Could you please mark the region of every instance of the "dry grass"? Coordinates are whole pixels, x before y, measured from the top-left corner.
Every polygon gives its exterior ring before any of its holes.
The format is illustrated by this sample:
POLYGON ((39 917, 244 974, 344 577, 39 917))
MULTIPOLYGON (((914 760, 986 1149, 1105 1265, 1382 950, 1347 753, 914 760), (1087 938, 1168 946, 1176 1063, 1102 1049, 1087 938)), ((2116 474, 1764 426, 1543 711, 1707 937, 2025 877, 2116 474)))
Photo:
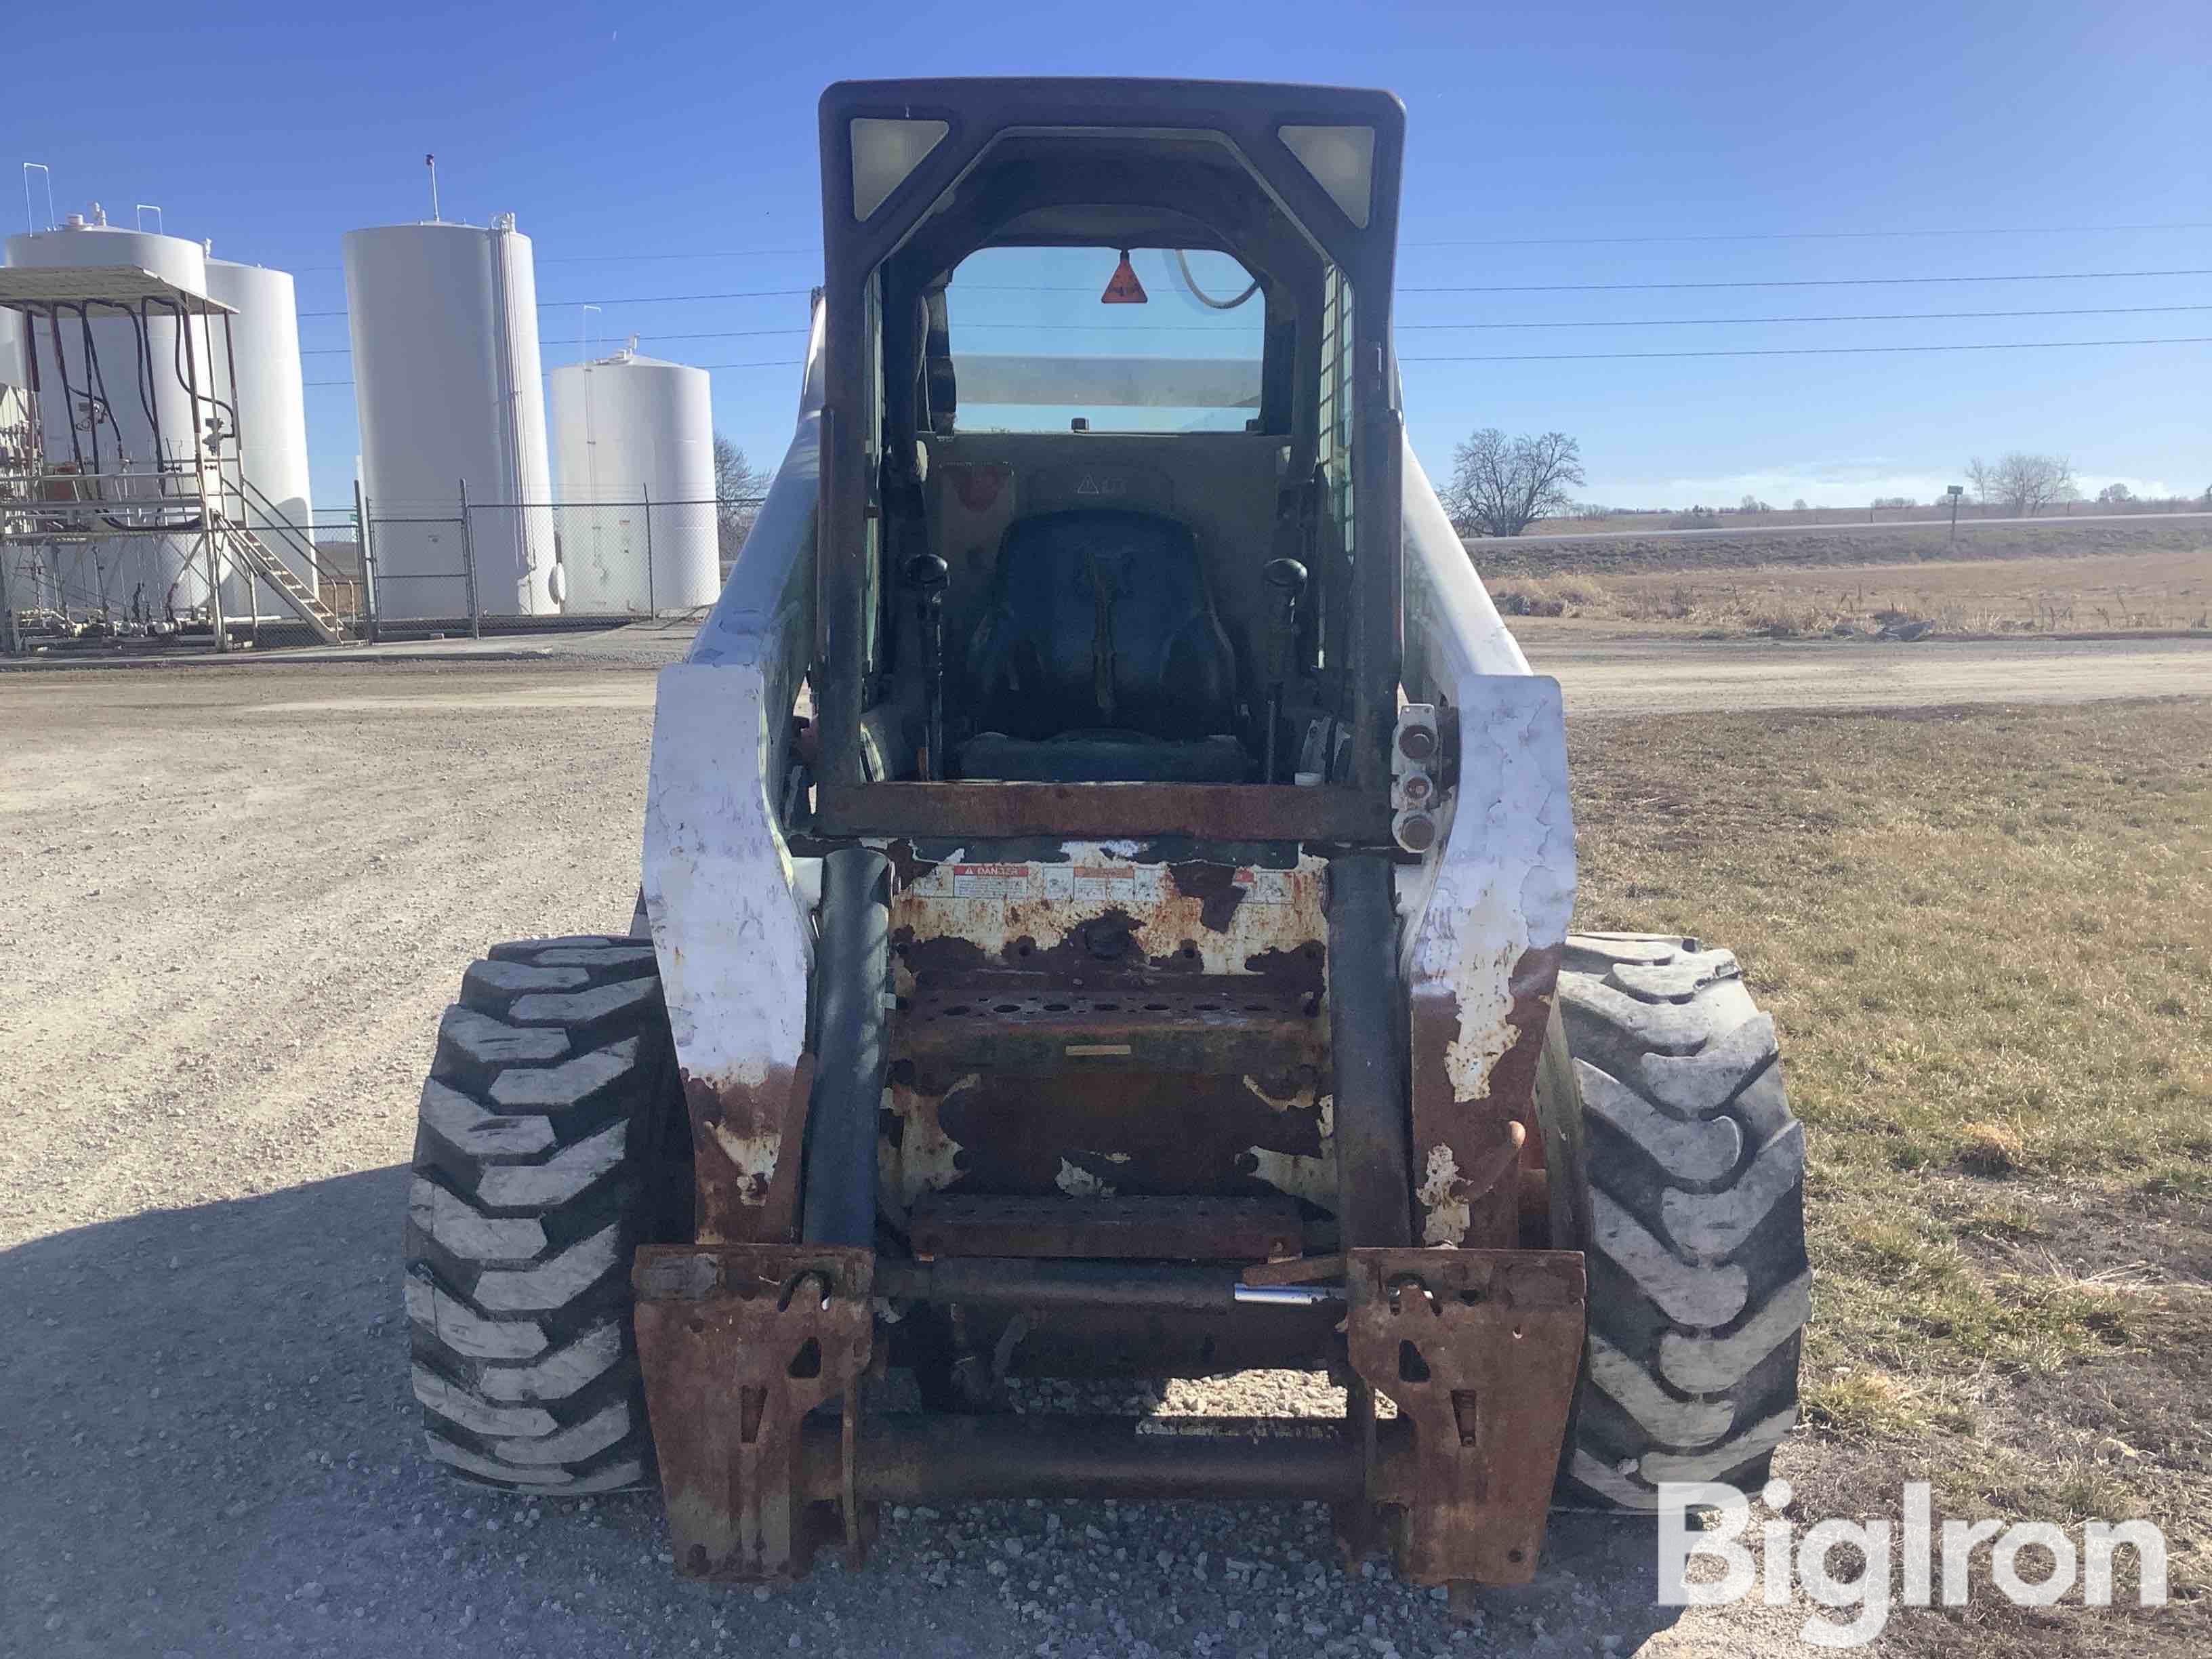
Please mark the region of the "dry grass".
POLYGON ((2212 550, 1831 568, 1784 566, 1707 571, 1577 573, 1498 578, 1489 585, 1503 607, 1517 614, 1563 615, 1681 625, 1702 630, 1794 636, 1839 633, 1869 634, 1888 628, 1924 623, 1929 631, 1959 634, 2163 631, 2212 627, 2212 550))
MULTIPOLYGON (((1791 1095, 1808 1131, 1808 1222, 1820 1288, 1805 1361, 1809 1439, 1791 1454, 1808 1514, 1895 1514, 1899 1481, 1932 1480, 1942 1513, 2060 1521, 2148 1514, 2168 1529, 2175 1595, 2200 1597, 2212 1582, 2212 1446, 2199 1416, 2212 1381, 2212 704, 2182 702, 1875 716, 1704 716, 1582 723, 1574 731, 1583 927, 1677 929, 1732 945, 1784 1029, 1791 1095)), ((2154 1619, 1995 1608, 1911 1625, 1907 1645, 2091 1652, 2212 1651, 2212 1623, 2198 1600, 2154 1619)))
MULTIPOLYGON (((1960 523, 1955 544, 1946 525, 1901 525, 1745 533, 1730 532, 1683 535, 1620 534, 1477 542, 1471 549, 1475 565, 1487 576, 1590 572, 1604 574, 1768 567, 1840 568, 1898 563, 2083 557, 2160 552, 2206 554, 2212 547, 2212 526, 2202 518, 2177 520, 2148 516, 2127 522, 2073 522, 2062 518, 2027 525, 1960 523)), ((1559 528, 1547 524, 1540 528, 1540 538, 1556 537, 1559 528)))

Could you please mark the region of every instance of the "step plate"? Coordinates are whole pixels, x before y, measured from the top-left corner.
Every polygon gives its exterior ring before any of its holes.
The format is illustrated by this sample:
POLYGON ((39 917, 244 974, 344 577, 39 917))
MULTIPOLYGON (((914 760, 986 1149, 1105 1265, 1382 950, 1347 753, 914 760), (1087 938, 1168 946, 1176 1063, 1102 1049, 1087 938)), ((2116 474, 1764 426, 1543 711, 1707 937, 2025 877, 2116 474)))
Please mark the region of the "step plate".
POLYGON ((1087 990, 1045 986, 954 982, 919 988, 902 1000, 895 1035, 897 1054, 919 1062, 976 1066, 994 1071, 1057 1072, 1075 1066, 1231 1074, 1275 1071, 1315 1056, 1327 1032, 1316 998, 1308 993, 1277 988, 1245 976, 1212 976, 1191 985, 1087 990))
POLYGON ((1253 1261, 1280 1260, 1300 1254, 1304 1237, 1298 1205, 1288 1198, 1010 1196, 938 1194, 917 1200, 909 1221, 912 1249, 918 1257, 951 1256, 1253 1261))

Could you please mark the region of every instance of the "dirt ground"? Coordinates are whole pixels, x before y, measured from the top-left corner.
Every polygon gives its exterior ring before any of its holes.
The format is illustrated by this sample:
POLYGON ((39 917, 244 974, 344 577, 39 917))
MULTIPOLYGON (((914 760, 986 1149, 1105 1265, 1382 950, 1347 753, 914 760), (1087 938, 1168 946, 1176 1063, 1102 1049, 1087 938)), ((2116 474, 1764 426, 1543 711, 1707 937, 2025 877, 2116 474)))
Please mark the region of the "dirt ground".
MULTIPOLYGON (((654 663, 674 642, 539 661, 0 673, 0 1097, 18 1105, 17 1131, 0 1142, 0 1314, 11 1337, 0 1381, 0 1651, 45 1654, 925 1653, 1053 1656, 1091 1653, 1796 1653, 1797 1613, 1655 1608, 1648 1532, 1563 1517, 1536 1589, 1499 1600, 1474 1629, 1386 1575, 1346 1577, 1328 1564, 1326 1517, 1310 1510, 1065 1504, 892 1514, 866 1575, 827 1571, 779 1595, 714 1595, 676 1585, 653 1501, 534 1504, 467 1494, 438 1479, 417 1454, 399 1305, 398 1244, 415 1099, 436 1018, 466 963, 493 939, 622 926, 633 893, 654 663)), ((2212 692, 2212 648, 2190 642, 1977 647, 1684 645, 1558 625, 1527 630, 1530 653, 1562 677, 1576 717, 1705 708, 1857 706, 2212 692)), ((1254 1409, 1291 1383, 1261 1376, 1197 1397, 1194 1410, 1254 1409)))

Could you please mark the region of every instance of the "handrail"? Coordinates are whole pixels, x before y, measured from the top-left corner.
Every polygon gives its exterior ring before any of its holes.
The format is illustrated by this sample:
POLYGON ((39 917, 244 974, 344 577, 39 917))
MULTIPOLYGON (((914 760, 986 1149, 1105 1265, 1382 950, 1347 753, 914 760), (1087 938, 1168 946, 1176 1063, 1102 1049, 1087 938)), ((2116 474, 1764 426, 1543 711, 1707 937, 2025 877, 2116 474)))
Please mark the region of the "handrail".
POLYGON ((245 527, 260 532, 278 531, 291 538, 293 545, 321 579, 333 582, 355 582, 360 580, 324 562, 310 533, 290 523, 276 505, 251 479, 241 476, 240 479, 243 495, 251 505, 258 507, 265 523, 257 525, 248 522, 245 527))

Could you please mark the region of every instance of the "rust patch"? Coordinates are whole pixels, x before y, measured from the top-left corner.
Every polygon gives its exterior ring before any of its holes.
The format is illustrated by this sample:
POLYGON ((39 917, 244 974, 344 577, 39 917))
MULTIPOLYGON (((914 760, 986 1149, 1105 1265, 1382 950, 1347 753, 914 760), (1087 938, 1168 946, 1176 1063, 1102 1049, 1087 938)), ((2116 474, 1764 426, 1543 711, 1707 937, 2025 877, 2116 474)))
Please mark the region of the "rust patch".
POLYGON ((1273 948, 1246 957, 1244 970, 1285 988, 1295 989, 1318 998, 1326 990, 1326 946, 1321 940, 1310 940, 1294 948, 1273 948))
POLYGON ((797 1148, 801 1143, 814 1069, 813 1055, 807 1054, 795 1068, 774 1068, 759 1086, 717 1082, 684 1072, 681 1077, 691 1129, 696 1171, 697 1237, 701 1243, 778 1243, 796 1239, 799 1205, 799 1159, 781 1156, 783 1147, 797 1148))
POLYGON ((1586 1291, 1583 1258, 1575 1252, 1377 1249, 1349 1253, 1346 1330, 1350 1363, 1370 1388, 1393 1400, 1413 1426, 1413 1455, 1395 1565, 1400 1577, 1413 1583, 1525 1583, 1534 1577, 1583 1346, 1586 1291))
POLYGON ((963 506, 973 514, 987 511, 995 504, 1003 488, 1012 478, 1012 467, 1000 463, 949 465, 944 469, 947 478, 953 485, 963 506))
POLYGON ((1124 1071, 1243 1075, 1271 1072, 1300 1060, 1319 1061, 1326 1054, 1325 1031, 1305 998, 1294 991, 1257 982, 1250 975, 1180 976, 1171 984, 1080 989, 1024 975, 1000 972, 916 982, 905 994, 895 1039, 897 1058, 947 1076, 969 1069, 1054 1073, 1087 1064, 1107 1064, 1124 1071))
POLYGON ((1511 1003, 1504 1020, 1509 1032, 1502 1052, 1488 1068, 1482 1096, 1462 1101, 1455 1094, 1450 1059, 1453 1044, 1462 1039, 1460 1006, 1449 984, 1418 983, 1410 995, 1413 1152, 1420 1235, 1425 1243, 1480 1249, 1510 1249, 1520 1239, 1520 1186, 1516 1167, 1540 1165, 1543 1151, 1534 1117, 1534 1081, 1563 947, 1549 946, 1523 950, 1508 975, 1511 1003))
POLYGON ((678 1573, 695 1579, 783 1580, 804 1574, 817 1547, 842 1534, 857 1567, 866 1518, 856 1495, 857 1391, 872 1353, 872 1250, 858 1247, 733 1245, 713 1249, 645 1246, 633 1268, 637 1346, 678 1573), (840 1400, 845 1421, 837 1498, 813 1502, 802 1478, 804 1427, 809 1412, 840 1400))
POLYGON ((1313 1067, 1297 1067, 1275 1079, 1120 1070, 1070 1071, 1057 1076, 972 1073, 952 1080, 921 1075, 919 1092, 894 1087, 894 1097, 907 1123, 901 1184, 909 1200, 931 1188, 981 1194, 1267 1196, 1279 1190, 1260 1176, 1264 1161, 1322 1158, 1325 1150, 1324 1110, 1315 1096, 1318 1076, 1313 1067))
MULTIPOLYGON (((1135 985, 1155 975, 1266 973, 1272 976, 1326 933, 1321 903, 1322 864, 1310 858, 1286 870, 1208 860, 1153 859, 1135 843, 1075 842, 1035 849, 1054 856, 988 863, 954 860, 921 865, 908 849, 893 906, 894 936, 906 968, 919 980, 934 973, 963 975, 992 968, 1052 977, 1069 986, 1135 985)), ((1299 967, 1298 983, 1319 986, 1316 957, 1299 967)))
POLYGON ((864 784, 821 784, 817 791, 817 821, 821 833, 830 836, 975 838, 988 841, 1056 836, 1141 839, 1179 836, 1238 842, 1378 844, 1389 842, 1389 805, 1385 798, 1346 788, 1257 784, 1067 783, 975 781, 894 781, 864 784))
POLYGON ((1200 900, 1200 925, 1215 933, 1226 933, 1249 889, 1238 882, 1237 867, 1195 861, 1170 866, 1170 874, 1176 891, 1184 896, 1200 900))

